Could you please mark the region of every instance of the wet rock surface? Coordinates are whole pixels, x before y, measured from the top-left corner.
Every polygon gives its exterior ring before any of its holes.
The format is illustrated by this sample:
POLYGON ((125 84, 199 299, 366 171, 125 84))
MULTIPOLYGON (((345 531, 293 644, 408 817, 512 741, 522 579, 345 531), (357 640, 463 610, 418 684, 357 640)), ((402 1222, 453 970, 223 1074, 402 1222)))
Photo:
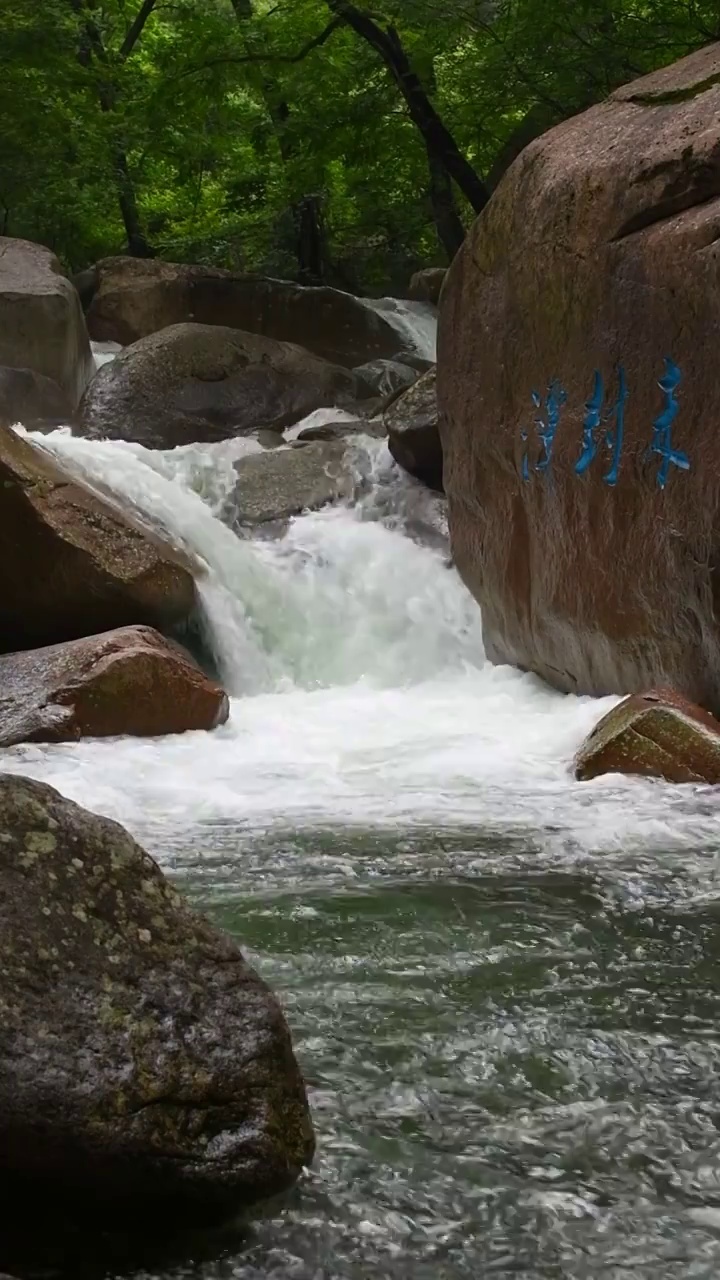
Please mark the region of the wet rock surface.
POLYGON ((0 425, 8 426, 19 423, 31 430, 70 424, 74 416, 73 407, 69 397, 56 382, 30 369, 0 367, 0 425))
POLYGON ((0 655, 0 748, 20 743, 73 741, 84 737, 151 736, 211 729, 227 720, 229 707, 227 695, 176 645, 148 627, 128 627, 66 643, 13 654, 0 655))
POLYGON ((713 337, 720 321, 720 45, 714 44, 673 65, 615 91, 605 102, 551 130, 528 146, 501 181, 450 269, 440 308, 438 394, 453 551, 458 570, 482 606, 486 650, 491 660, 534 671, 561 689, 588 694, 628 693, 666 684, 698 704, 720 713, 720 628, 718 624, 720 545, 720 439, 715 428, 718 400, 713 337))
POLYGON ((29 370, 53 381, 61 388, 72 407, 76 406, 94 370, 88 337, 79 297, 71 282, 63 275, 59 262, 53 253, 42 245, 0 236, 0 366, 29 370))
POLYGON ((343 443, 333 440, 307 443, 303 441, 291 447, 245 457, 234 463, 238 478, 236 486, 226 502, 222 515, 223 521, 233 527, 250 527, 276 521, 284 521, 306 510, 314 510, 352 496, 360 483, 360 477, 343 443))
POLYGON ((45 449, 0 426, 0 541, 4 550, 0 562, 0 651, 7 652, 68 640, 139 622, 166 631, 187 624, 196 611, 194 574, 201 571, 200 564, 176 550, 144 522, 71 475, 45 449))
POLYGON ((720 785, 720 723, 710 714, 669 689, 659 689, 626 698, 604 717, 588 737, 578 753, 575 764, 576 777, 584 781, 610 772, 661 778, 674 783, 702 782, 720 785))
POLYGON ((164 449, 197 442, 214 442, 261 428, 279 430, 297 421, 319 407, 340 405, 355 398, 357 387, 353 373, 314 356, 300 347, 217 325, 178 324, 132 344, 98 372, 80 406, 78 431, 86 437, 131 440, 150 448, 164 449))
POLYGON ((167 1215, 175 1224, 225 1213, 289 1187, 313 1155, 313 1138, 303 1083, 293 1055, 289 1032, 277 1001, 230 939, 220 934, 175 891, 152 860, 119 825, 89 813, 41 783, 6 774, 0 780, 0 1181, 6 1213, 26 1212, 36 1224, 46 1211, 96 1225, 98 1218, 123 1215, 127 1232, 167 1215))
POLYGON ((388 436, 388 445, 391 453, 400 466, 432 489, 441 492, 443 488, 443 454, 439 431, 436 392, 436 372, 434 367, 426 373, 408 390, 397 396, 385 411, 383 418, 388 436))

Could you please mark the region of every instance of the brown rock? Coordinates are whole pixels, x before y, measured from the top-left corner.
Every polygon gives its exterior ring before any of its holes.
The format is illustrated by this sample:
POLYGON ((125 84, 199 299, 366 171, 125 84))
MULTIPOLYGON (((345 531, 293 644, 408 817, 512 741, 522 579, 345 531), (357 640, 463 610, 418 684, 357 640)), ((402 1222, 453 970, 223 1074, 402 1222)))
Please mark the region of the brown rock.
POLYGON ((447 274, 447 268, 424 268, 412 276, 408 292, 408 296, 411 300, 429 302, 437 307, 443 284, 447 274))
POLYGON ((388 435, 388 446, 392 455, 401 467, 434 490, 443 492, 443 453, 440 438, 436 393, 436 372, 434 367, 418 379, 414 385, 394 399, 383 415, 388 435))
POLYGON ((289 1031, 278 1002, 229 937, 222 935, 173 888, 153 861, 118 824, 83 810, 48 786, 19 776, 0 777, 0 1193, 8 1222, 30 1215, 40 1236, 47 1216, 57 1214, 62 1225, 80 1220, 90 1230, 121 1218, 128 1233, 220 1215, 289 1188, 313 1153, 313 1136, 304 1086, 293 1052, 289 1031))
POLYGON ((0 366, 27 369, 51 379, 61 387, 73 407, 77 405, 86 385, 95 371, 79 297, 75 289, 62 273, 58 260, 46 247, 26 241, 0 236, 0 366))
POLYGON ((362 299, 328 287, 308 288, 286 281, 210 268, 117 256, 98 263, 98 286, 86 316, 91 338, 129 344, 169 326, 185 322, 222 325, 281 341, 296 343, 326 360, 351 368, 377 357, 394 357, 403 345, 401 333, 386 316, 362 299))
POLYGON ((188 621, 195 611, 194 575, 201 567, 166 543, 153 529, 62 469, 49 452, 6 428, 0 428, 0 627, 0 651, 8 652, 77 638, 137 622, 167 630, 188 621))
POLYGON ((720 724, 710 714, 668 688, 626 698, 602 719, 585 741, 576 758, 575 771, 579 780, 588 780, 603 774, 618 773, 658 777, 674 783, 702 782, 716 785, 720 783, 720 724))
POLYGON ((188 443, 217 441, 262 428, 281 430, 318 408, 352 401, 356 390, 354 376, 347 370, 316 357, 296 346, 217 325, 177 324, 132 344, 99 370, 81 402, 79 432, 87 437, 133 440, 149 448, 169 448, 188 443))
POLYGON ((21 422, 28 430, 37 429, 46 425, 65 425, 71 423, 74 415, 73 407, 68 396, 59 385, 48 378, 29 369, 0 367, 0 424, 8 426, 21 422))
POLYGON ((83 737, 132 736, 156 736, 193 730, 209 730, 228 720, 229 701, 221 687, 209 679, 180 648, 150 628, 135 626, 39 649, 0 656, 0 748, 23 742, 55 742, 76 740, 83 737))
POLYGON ((715 339, 720 319, 720 47, 718 43, 616 92, 600 105, 564 123, 529 145, 504 177, 450 269, 441 304, 438 394, 453 551, 458 570, 482 606, 485 643, 489 658, 535 671, 562 689, 597 694, 634 692, 665 683, 712 711, 720 711, 720 441, 715 339), (549 420, 545 397, 554 378, 565 393, 549 466, 535 419, 549 420), (603 381, 605 424, 586 431, 598 456, 577 475, 597 370, 603 381), (672 395, 658 388, 669 356, 681 372, 671 443, 690 460, 687 472, 661 425, 672 395), (616 484, 606 432, 614 429, 621 366, 628 393, 616 484))

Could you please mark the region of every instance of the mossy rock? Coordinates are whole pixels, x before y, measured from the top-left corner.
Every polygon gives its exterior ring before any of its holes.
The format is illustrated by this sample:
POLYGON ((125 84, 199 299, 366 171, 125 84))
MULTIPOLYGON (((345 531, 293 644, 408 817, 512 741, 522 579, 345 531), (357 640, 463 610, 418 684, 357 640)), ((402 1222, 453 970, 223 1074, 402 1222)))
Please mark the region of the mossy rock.
POLYGON ((304 1087, 280 1005, 231 941, 191 908, 137 843, 118 824, 87 812, 46 785, 20 777, 0 776, 0 1185, 6 1212, 33 1211, 47 1203, 71 1216, 125 1216, 129 1225, 183 1213, 183 1222, 220 1215, 288 1188, 313 1155, 313 1136, 304 1087))
POLYGON ((625 698, 602 719, 588 737, 576 757, 575 772, 579 780, 588 780, 603 774, 618 773, 662 778, 673 783, 720 783, 720 724, 707 712, 669 690, 659 690, 625 698))

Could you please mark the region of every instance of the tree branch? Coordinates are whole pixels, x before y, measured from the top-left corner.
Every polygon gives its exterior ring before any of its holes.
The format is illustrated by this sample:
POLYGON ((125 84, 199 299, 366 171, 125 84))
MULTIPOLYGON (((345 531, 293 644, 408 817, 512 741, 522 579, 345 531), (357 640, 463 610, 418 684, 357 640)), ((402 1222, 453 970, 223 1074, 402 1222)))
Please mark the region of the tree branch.
POLYGON ((179 77, 197 74, 205 70, 224 65, 267 64, 276 64, 293 65, 301 62, 313 51, 324 44, 338 28, 344 24, 344 19, 336 16, 321 33, 307 41, 305 45, 296 53, 287 55, 275 53, 257 54, 228 55, 210 59, 203 63, 179 73, 179 77))
POLYGON ((144 28, 156 5, 156 0, 143 0, 140 10, 131 24, 122 43, 119 52, 120 59, 124 61, 129 57, 142 33, 144 28))

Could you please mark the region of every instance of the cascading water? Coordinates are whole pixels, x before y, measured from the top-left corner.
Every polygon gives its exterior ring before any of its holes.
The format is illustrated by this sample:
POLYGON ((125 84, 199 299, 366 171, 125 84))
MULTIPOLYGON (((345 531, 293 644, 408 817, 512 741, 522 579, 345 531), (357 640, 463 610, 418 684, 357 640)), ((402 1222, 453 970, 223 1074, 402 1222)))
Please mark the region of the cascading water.
POLYGON ((44 779, 81 803, 123 821, 196 899, 238 936, 285 1003, 308 1079, 319 1138, 318 1158, 295 1198, 224 1248, 227 1261, 206 1263, 202 1275, 337 1280, 453 1280, 457 1277, 705 1276, 720 1269, 718 1129, 709 1084, 720 1069, 716 943, 720 800, 714 790, 614 778, 576 785, 569 770, 573 751, 611 702, 560 696, 529 675, 484 663, 478 610, 449 564, 441 504, 394 468, 383 442, 357 439, 359 470, 372 478, 351 504, 299 517, 280 540, 239 539, 217 517, 235 480, 233 460, 258 444, 243 440, 157 453, 127 444, 86 442, 62 431, 37 438, 69 466, 148 514, 208 566, 200 588, 207 635, 232 698, 231 720, 212 734, 15 748, 2 754, 2 768, 44 779))

